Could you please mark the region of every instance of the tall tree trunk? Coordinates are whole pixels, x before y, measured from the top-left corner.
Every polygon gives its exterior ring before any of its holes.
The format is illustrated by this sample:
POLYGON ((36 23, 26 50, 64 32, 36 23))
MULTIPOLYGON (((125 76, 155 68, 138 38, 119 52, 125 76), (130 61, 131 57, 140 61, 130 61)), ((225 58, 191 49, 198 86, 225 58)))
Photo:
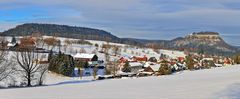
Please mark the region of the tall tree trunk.
POLYGON ((31 86, 31 76, 29 72, 28 75, 27 79, 28 81, 27 86, 31 86))

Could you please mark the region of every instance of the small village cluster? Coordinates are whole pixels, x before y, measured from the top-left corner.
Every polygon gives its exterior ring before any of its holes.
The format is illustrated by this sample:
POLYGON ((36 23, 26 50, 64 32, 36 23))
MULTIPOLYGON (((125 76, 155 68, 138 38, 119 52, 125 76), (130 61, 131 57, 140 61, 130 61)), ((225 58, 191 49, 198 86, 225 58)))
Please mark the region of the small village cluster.
MULTIPOLYGON (((111 67, 116 69, 114 76, 119 77, 132 77, 134 76, 139 77, 144 76, 161 75, 165 75, 170 73, 163 73, 166 70, 170 72, 171 73, 189 69, 188 65, 186 62, 187 53, 185 57, 179 56, 175 58, 171 58, 167 55, 161 54, 161 56, 157 57, 137 56, 123 57, 119 56, 117 59, 116 64, 114 64, 111 67), (162 73, 161 70, 161 69, 163 69, 162 73)), ((230 58, 213 56, 201 55, 194 53, 191 54, 193 68, 192 70, 204 69, 208 69, 212 67, 219 67, 231 65, 233 64, 233 60, 230 58)), ((95 66, 100 66, 101 69, 104 69, 106 65, 104 64, 99 65, 97 64, 99 60, 95 60, 97 56, 98 55, 83 53, 79 54, 79 53, 74 56, 75 59, 86 60, 89 62, 89 67, 92 68, 95 66)), ((85 68, 85 73, 90 75, 93 73, 93 69, 85 68)), ((103 76, 104 72, 103 70, 102 72, 98 72, 98 76, 103 76)), ((173 50, 172 53, 174 54, 173 50)))
MULTIPOLYGON (((146 55, 140 56, 122 55, 121 53, 117 55, 107 54, 115 59, 113 60, 107 61, 104 59, 99 58, 98 53, 105 53, 99 50, 98 52, 92 53, 87 53, 86 51, 71 53, 64 53, 65 52, 61 50, 60 46, 58 51, 46 50, 48 48, 42 48, 37 46, 36 40, 29 39, 27 40, 22 39, 19 41, 16 40, 16 38, 12 38, 12 40, 8 42, 7 47, 8 50, 14 51, 17 47, 21 47, 21 46, 33 48, 35 52, 45 53, 41 63, 44 64, 48 64, 52 65, 49 60, 49 56, 54 57, 52 56, 58 57, 61 52, 68 57, 66 61, 70 61, 69 64, 64 63, 64 68, 68 69, 72 73, 63 75, 70 76, 78 77, 89 76, 93 75, 102 79, 105 79, 106 75, 113 75, 109 77, 131 77, 135 76, 137 77, 157 75, 165 75, 180 71, 189 69, 192 70, 204 69, 214 67, 225 66, 230 65, 235 63, 231 58, 220 56, 215 56, 200 54, 181 51, 167 50, 159 50, 159 55, 151 56, 146 55)), ((47 42, 48 46, 52 42, 47 42)), ((57 66, 60 64, 56 64, 53 66, 57 66)), ((55 69, 57 67, 51 67, 55 69)), ((61 73, 58 70, 57 73, 61 73)), ((64 61, 66 60, 61 60, 64 61)))

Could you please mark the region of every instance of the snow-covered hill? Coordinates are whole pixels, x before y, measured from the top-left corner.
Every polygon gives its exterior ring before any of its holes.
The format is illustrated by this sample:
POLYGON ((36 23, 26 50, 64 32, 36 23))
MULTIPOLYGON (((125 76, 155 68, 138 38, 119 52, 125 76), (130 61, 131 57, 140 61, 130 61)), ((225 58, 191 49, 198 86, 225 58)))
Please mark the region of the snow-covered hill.
MULTIPOLYGON (((140 57, 147 56, 148 58, 153 57, 157 58, 158 60, 161 55, 162 54, 166 55, 170 58, 184 57, 186 56, 183 51, 171 50, 165 50, 161 49, 155 50, 151 48, 143 48, 131 45, 122 44, 118 43, 113 43, 109 42, 109 45, 118 46, 119 48, 119 55, 115 56, 114 54, 113 56, 113 48, 109 49, 110 59, 112 59, 111 61, 113 61, 113 59, 119 59, 121 57, 127 57, 138 56, 140 57)), ((100 60, 105 60, 105 54, 103 53, 98 52, 101 51, 102 51, 102 46, 108 42, 104 41, 88 40, 85 40, 89 42, 93 45, 73 44, 69 45, 64 47, 65 43, 64 41, 67 40, 78 40, 80 39, 75 39, 59 37, 57 37, 55 38, 61 41, 61 51, 66 54, 74 55, 80 52, 80 50, 84 49, 86 52, 87 53, 94 53, 98 56, 100 60), (97 43, 98 47, 95 46, 97 43)), ((44 44, 44 48, 49 50, 52 48, 44 44)), ((59 49, 56 45, 52 50, 59 51, 59 49)), ((8 41, 11 41, 12 37, 6 37, 8 41)), ((43 36, 43 38, 50 38, 53 36, 43 36)), ((19 38, 23 38, 21 37, 16 37, 19 42, 19 38)))
POLYGON ((107 80, 99 81, 93 81, 85 79, 83 80, 78 80, 75 78, 68 78, 55 75, 51 74, 48 77, 47 82, 50 86, 36 87, 32 88, 2 89, 0 91, 0 97, 4 99, 73 99, 77 98, 84 99, 147 99, 196 99, 239 99, 240 95, 236 93, 240 92, 239 88, 240 78, 240 65, 232 66, 202 70, 194 71, 184 71, 180 73, 175 74, 166 76, 153 77, 141 78, 135 78, 107 80), (57 80, 52 78, 56 78, 57 76, 57 80))

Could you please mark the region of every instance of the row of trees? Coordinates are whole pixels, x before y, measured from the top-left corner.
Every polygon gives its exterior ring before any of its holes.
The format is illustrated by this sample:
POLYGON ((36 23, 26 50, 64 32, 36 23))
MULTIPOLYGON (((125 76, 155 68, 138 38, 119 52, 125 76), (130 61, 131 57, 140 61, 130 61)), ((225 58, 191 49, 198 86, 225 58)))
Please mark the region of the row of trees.
POLYGON ((64 43, 67 45, 77 44, 88 45, 93 45, 91 42, 87 41, 86 41, 83 39, 78 40, 74 40, 66 39, 65 41, 64 39, 64 43))

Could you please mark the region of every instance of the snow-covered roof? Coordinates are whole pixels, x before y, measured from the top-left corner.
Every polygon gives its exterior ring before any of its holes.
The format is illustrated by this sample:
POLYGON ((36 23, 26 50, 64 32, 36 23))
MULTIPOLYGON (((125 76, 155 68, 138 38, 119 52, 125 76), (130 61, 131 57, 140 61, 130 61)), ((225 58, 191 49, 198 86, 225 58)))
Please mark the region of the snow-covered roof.
POLYGON ((154 65, 150 65, 150 66, 153 70, 154 71, 158 71, 161 66, 160 64, 156 64, 154 65))
POLYGON ((143 64, 139 62, 131 62, 129 63, 130 67, 132 67, 143 66, 143 64))
POLYGON ((82 53, 78 53, 72 57, 77 58, 86 58, 90 59, 94 57, 95 54, 82 53))
POLYGON ((206 60, 213 61, 215 59, 211 58, 204 58, 201 60, 206 60))
POLYGON ((162 65, 151 62, 146 62, 144 65, 145 69, 147 67, 149 67, 153 69, 153 71, 158 71, 161 66, 162 65))
POLYGON ((117 71, 117 75, 133 75, 135 73, 128 73, 120 71, 117 71))
POLYGON ((16 45, 16 43, 8 43, 7 45, 8 47, 12 47, 16 45))
POLYGON ((151 63, 152 65, 152 62, 146 62, 144 65, 144 67, 146 67, 150 66, 151 63))

